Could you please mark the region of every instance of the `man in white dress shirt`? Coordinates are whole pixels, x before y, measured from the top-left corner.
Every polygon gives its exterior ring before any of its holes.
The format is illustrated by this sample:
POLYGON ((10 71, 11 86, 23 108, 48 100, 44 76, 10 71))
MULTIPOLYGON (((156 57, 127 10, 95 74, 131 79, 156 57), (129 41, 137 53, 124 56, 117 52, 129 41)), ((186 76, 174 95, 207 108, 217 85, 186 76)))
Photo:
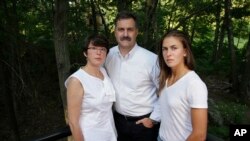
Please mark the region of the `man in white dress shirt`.
POLYGON ((112 48, 111 49, 108 55, 105 63, 105 67, 112 81, 115 88, 116 94, 117 99, 114 107, 115 109, 114 114, 115 122, 118 134, 118 141, 155 141, 158 134, 158 130, 159 126, 153 123, 159 120, 160 115, 157 115, 158 112, 154 112, 159 108, 155 108, 158 103, 157 93, 159 70, 157 60, 157 55, 137 45, 136 40, 138 34, 138 30, 137 19, 133 14, 129 12, 124 11, 117 14, 115 21, 115 35, 118 45, 112 48))

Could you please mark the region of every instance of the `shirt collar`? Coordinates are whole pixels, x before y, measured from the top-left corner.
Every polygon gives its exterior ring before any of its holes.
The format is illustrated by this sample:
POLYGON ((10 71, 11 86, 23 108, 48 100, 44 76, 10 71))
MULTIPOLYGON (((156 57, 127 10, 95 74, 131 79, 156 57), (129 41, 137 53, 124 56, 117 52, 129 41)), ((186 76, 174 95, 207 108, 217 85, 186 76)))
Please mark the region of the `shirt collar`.
MULTIPOLYGON (((129 52, 125 57, 125 58, 130 57, 132 57, 135 53, 136 51, 139 47, 137 43, 135 45, 129 52)), ((117 54, 121 56, 121 54, 119 50, 119 48, 117 45, 117 51, 116 49, 117 54)))

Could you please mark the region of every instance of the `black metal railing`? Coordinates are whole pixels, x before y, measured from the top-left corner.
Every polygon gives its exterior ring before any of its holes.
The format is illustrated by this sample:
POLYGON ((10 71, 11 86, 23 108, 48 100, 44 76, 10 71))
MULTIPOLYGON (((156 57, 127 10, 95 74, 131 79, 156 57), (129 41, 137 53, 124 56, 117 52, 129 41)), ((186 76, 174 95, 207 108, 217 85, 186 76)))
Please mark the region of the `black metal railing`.
MULTIPOLYGON (((66 126, 66 127, 59 129, 53 132, 46 135, 40 136, 33 139, 27 141, 54 141, 67 137, 71 135, 71 132, 69 126, 66 126)), ((218 137, 208 133, 206 141, 224 141, 224 140, 218 137)))
POLYGON ((71 135, 71 132, 69 126, 65 126, 67 127, 61 128, 53 132, 42 136, 36 137, 32 139, 31 139, 27 141, 54 141, 67 137, 71 135))

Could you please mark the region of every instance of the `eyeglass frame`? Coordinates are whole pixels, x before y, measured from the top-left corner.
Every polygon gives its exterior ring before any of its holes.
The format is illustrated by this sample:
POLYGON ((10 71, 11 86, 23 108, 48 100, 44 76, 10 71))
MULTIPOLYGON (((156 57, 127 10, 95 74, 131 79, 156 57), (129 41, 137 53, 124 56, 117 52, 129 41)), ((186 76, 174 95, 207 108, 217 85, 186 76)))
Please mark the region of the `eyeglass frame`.
POLYGON ((90 49, 97 52, 98 51, 102 52, 103 53, 107 53, 108 49, 107 51, 107 48, 103 47, 98 47, 93 46, 89 47, 86 49, 90 49))

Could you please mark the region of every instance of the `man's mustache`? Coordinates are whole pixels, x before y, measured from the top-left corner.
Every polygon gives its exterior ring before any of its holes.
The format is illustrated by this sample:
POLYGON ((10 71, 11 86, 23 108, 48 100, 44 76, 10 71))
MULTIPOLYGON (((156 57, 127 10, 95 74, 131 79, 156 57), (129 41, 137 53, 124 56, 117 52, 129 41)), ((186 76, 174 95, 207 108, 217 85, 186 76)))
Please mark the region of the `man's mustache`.
POLYGON ((121 41, 128 40, 126 41, 131 41, 131 38, 127 36, 128 37, 123 37, 122 36, 121 41))

